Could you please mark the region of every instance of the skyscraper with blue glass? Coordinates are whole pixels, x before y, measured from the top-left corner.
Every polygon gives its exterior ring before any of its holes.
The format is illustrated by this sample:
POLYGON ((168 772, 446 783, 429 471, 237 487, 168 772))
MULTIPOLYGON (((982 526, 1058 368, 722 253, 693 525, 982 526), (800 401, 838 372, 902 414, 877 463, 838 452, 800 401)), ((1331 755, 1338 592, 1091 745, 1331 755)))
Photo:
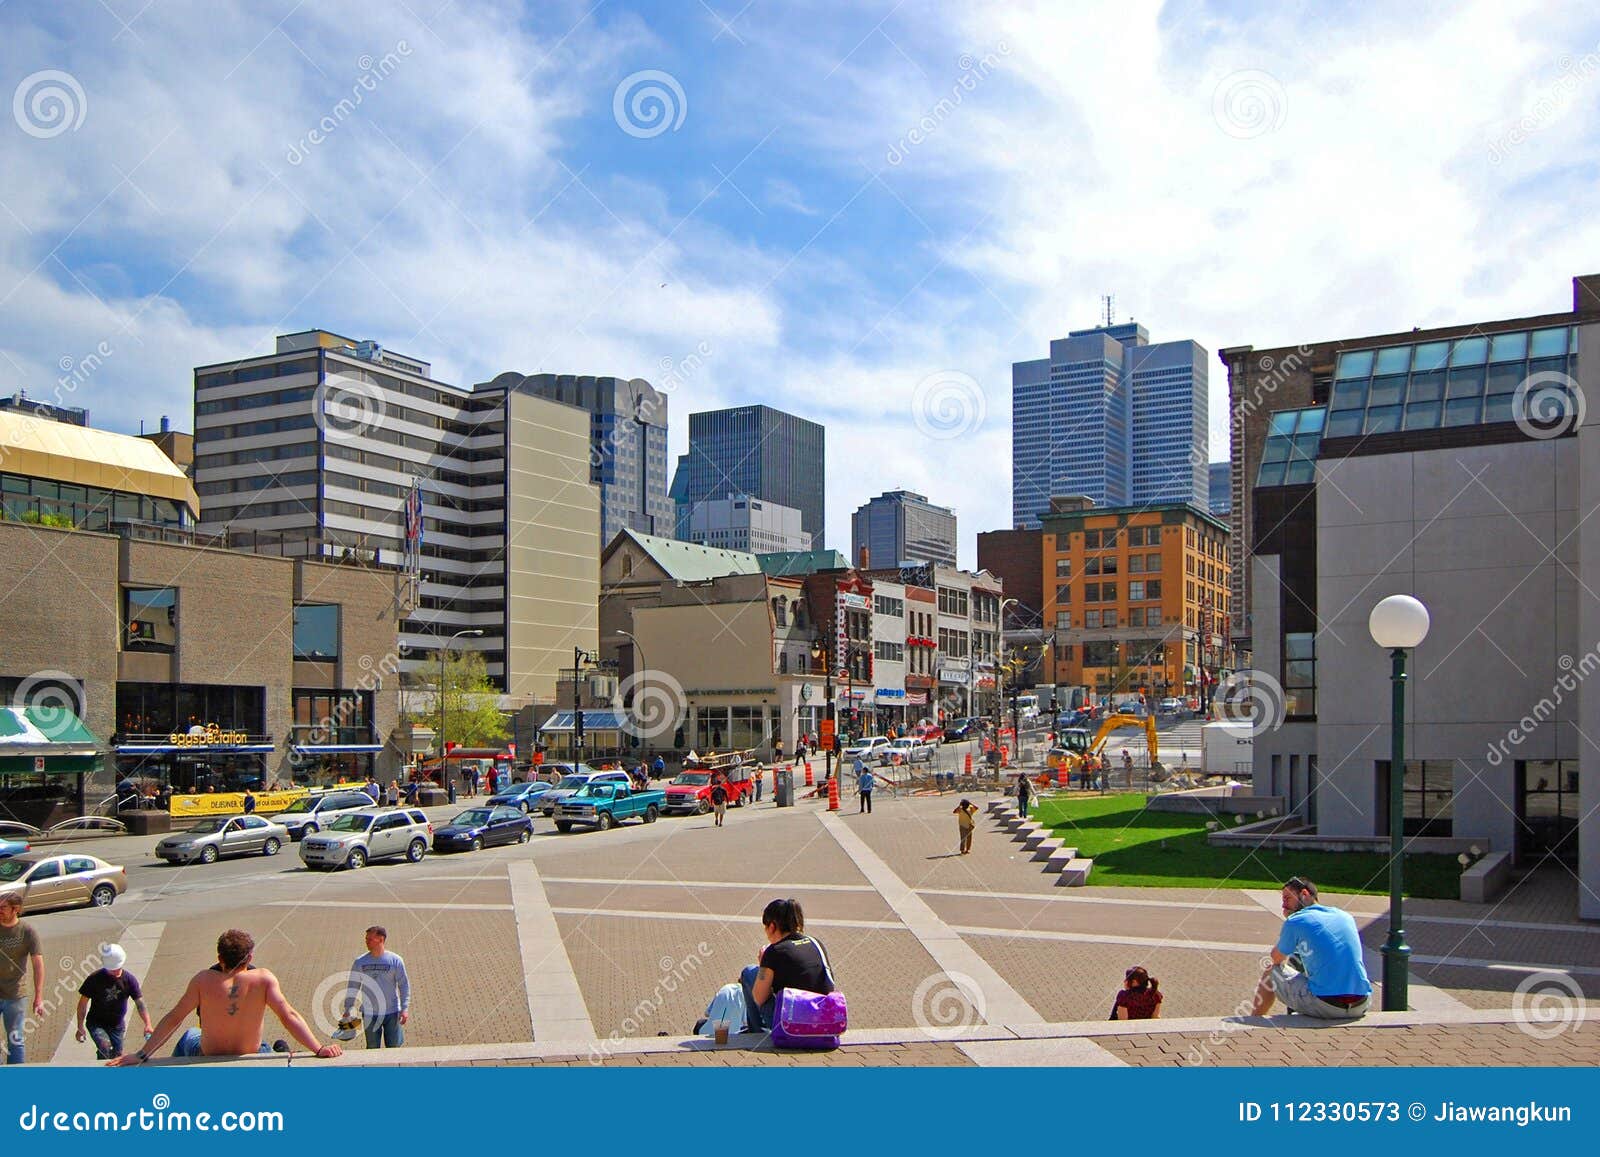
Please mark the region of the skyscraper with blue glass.
POLYGON ((1067 338, 1052 340, 1047 358, 1013 364, 1013 525, 1036 528, 1053 495, 1084 495, 1099 505, 1119 506, 1187 502, 1205 509, 1209 501, 1206 350, 1190 340, 1151 344, 1144 327, 1132 322, 1071 332, 1067 338))
POLYGON ((688 453, 680 457, 671 492, 677 508, 678 537, 686 539, 690 511, 698 502, 743 495, 799 509, 802 527, 815 550, 824 547, 825 429, 819 424, 760 404, 691 414, 688 453))

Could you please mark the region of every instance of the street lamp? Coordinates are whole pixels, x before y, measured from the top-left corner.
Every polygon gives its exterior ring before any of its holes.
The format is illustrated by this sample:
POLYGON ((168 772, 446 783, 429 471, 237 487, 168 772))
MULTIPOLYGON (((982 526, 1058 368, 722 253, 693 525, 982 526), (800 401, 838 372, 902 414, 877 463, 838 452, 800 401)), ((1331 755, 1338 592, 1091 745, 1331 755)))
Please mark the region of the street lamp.
POLYGON ((1381 600, 1369 615, 1369 631, 1374 641, 1392 654, 1392 727, 1389 778, 1389 820, 1391 845, 1389 933, 1383 947, 1383 1010, 1406 1011, 1408 1007, 1408 973, 1410 950, 1405 941, 1402 916, 1403 858, 1404 695, 1407 651, 1420 645, 1428 633, 1430 621, 1427 609, 1420 601, 1408 595, 1394 595, 1381 600))
POLYGON ((454 781, 449 774, 447 750, 445 743, 446 719, 445 669, 446 654, 450 646, 457 638, 480 637, 485 633, 482 629, 464 629, 456 632, 443 642, 440 647, 440 675, 438 688, 440 716, 439 741, 441 776, 441 786, 445 791, 449 803, 455 803, 454 781))
MULTIPOLYGON (((825 680, 825 702, 826 718, 831 722, 836 720, 833 692, 832 673, 828 651, 819 638, 812 645, 811 652, 814 662, 821 664, 825 680)), ((836 740, 831 739, 824 744, 825 762, 825 778, 831 778, 833 749, 836 740)))

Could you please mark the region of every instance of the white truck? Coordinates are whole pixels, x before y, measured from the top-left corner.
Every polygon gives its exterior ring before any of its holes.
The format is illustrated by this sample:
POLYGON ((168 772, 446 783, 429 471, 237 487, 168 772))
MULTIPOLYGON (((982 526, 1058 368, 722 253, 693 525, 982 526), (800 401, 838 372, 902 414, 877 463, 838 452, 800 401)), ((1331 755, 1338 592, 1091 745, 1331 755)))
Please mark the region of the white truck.
POLYGON ((1250 780, 1253 767, 1253 737, 1250 723, 1225 721, 1208 723, 1202 726, 1202 769, 1206 775, 1224 775, 1235 779, 1250 780))

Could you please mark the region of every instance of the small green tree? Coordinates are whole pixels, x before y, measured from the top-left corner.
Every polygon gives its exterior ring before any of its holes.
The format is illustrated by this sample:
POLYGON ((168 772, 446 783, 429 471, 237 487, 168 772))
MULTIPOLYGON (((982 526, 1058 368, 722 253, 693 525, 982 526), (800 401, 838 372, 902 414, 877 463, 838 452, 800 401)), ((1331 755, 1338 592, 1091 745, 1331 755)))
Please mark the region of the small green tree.
MULTIPOLYGON (((498 746, 510 736, 507 717, 496 705, 498 692, 487 677, 485 658, 476 651, 446 653, 444 667, 444 688, 442 696, 436 692, 430 709, 407 713, 407 722, 433 728, 437 745, 444 739, 459 747, 477 748, 498 746), (441 724, 440 706, 445 710, 441 724)), ((418 677, 437 680, 439 669, 439 653, 434 651, 427 666, 418 671, 418 677)))

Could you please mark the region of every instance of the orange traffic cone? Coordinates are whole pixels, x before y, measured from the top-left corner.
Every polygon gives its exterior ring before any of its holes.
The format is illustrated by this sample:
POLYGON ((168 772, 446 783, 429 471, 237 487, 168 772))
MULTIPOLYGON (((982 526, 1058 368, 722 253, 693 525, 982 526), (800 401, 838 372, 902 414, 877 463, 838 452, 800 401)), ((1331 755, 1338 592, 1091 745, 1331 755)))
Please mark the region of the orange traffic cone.
POLYGON ((1001 760, 1001 764, 1003 768, 1009 766, 1009 746, 1004 744, 1000 746, 1001 760))
POLYGON ((965 756, 964 765, 964 773, 970 776, 973 772, 973 762, 972 753, 968 752, 965 756))
POLYGON ((838 811, 840 807, 839 786, 839 781, 838 777, 831 777, 828 782, 828 811, 838 811))
POLYGON ((1067 764, 1064 762, 1058 765, 1058 786, 1065 789, 1069 784, 1069 772, 1067 764))

